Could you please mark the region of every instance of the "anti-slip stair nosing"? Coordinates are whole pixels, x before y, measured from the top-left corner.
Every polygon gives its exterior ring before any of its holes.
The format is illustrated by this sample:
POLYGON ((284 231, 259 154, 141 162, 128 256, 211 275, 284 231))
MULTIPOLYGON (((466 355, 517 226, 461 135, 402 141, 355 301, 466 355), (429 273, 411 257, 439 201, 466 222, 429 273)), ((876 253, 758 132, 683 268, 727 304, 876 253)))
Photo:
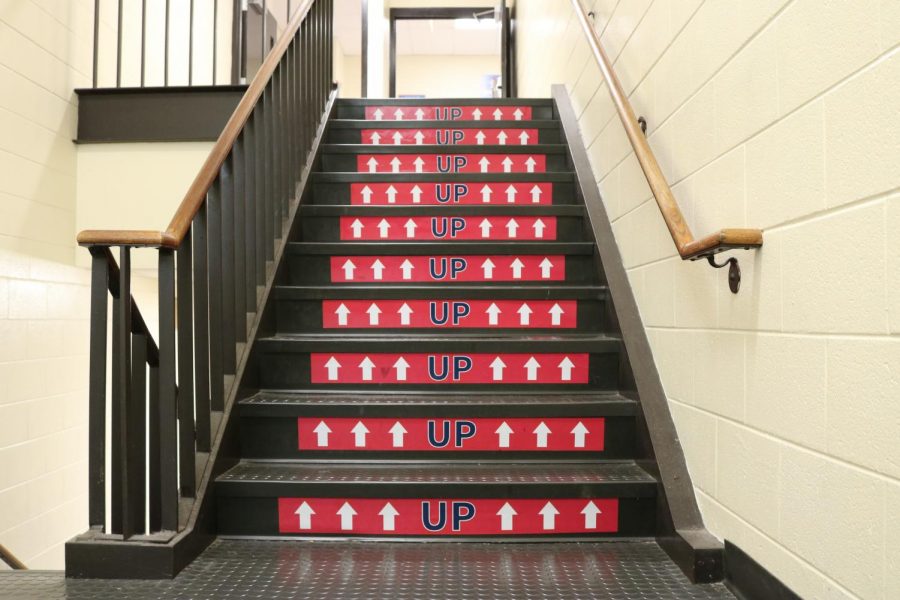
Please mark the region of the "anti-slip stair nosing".
POLYGON ((385 285, 376 287, 356 284, 338 287, 308 286, 293 286, 287 285, 274 287, 274 297, 278 300, 370 299, 375 300, 411 300, 477 299, 566 300, 605 301, 608 297, 608 289, 601 285, 578 286, 565 284, 541 287, 500 284, 473 286, 438 287, 433 285, 419 285, 397 284, 389 287, 385 285))
MULTIPOLYGON (((423 129, 504 129, 561 129, 560 121, 550 119, 514 120, 388 120, 343 119, 332 119, 327 126, 334 129, 423 129)), ((527 144, 507 144, 506 148, 524 148, 531 147, 527 144)), ((453 145, 447 145, 443 147, 453 147, 453 145)), ((409 148, 414 145, 404 145, 409 148)))
POLYGON ((580 404, 486 404, 353 404, 339 405, 303 404, 239 404, 241 418, 271 418, 314 417, 399 418, 398 411, 402 411, 402 417, 445 418, 487 418, 500 417, 520 418, 560 417, 635 417, 639 411, 635 402, 609 401, 580 404))
MULTIPOLYGON (((322 155, 335 154, 415 154, 419 155, 450 154, 565 154, 568 147, 564 144, 544 143, 524 145, 488 145, 466 144, 449 145, 439 144, 396 145, 392 144, 368 144, 330 143, 321 145, 322 155)), ((382 127, 387 123, 395 123, 384 121, 369 121, 369 123, 379 123, 382 127)), ((452 123, 458 123, 467 121, 452 121, 452 123)))
POLYGON ((493 535, 437 536, 432 537, 414 536, 335 534, 324 534, 310 535, 298 534, 264 535, 218 534, 217 539, 224 540, 274 542, 283 542, 292 540, 322 544, 347 544, 350 539, 354 544, 368 542, 408 544, 472 544, 476 543, 531 544, 554 544, 571 543, 584 544, 592 541, 599 544, 616 543, 645 543, 656 538, 654 532, 643 536, 632 534, 623 535, 616 533, 585 533, 536 536, 532 535, 510 536, 493 535))
MULTIPOLYGON (((538 183, 554 182, 575 183, 575 172, 567 171, 536 173, 453 173, 449 174, 439 173, 363 173, 341 172, 320 172, 312 173, 312 183, 379 183, 383 182, 402 183, 538 183)), ((397 146, 394 148, 404 148, 410 146, 397 146)))
POLYGON ((424 353, 437 354, 507 354, 511 353, 536 354, 575 354, 579 353, 602 354, 613 354, 621 351, 621 343, 618 338, 596 335, 584 338, 547 336, 543 338, 530 338, 525 335, 511 335, 503 337, 480 335, 467 336, 463 334, 437 337, 432 335, 401 336, 395 335, 387 337, 377 334, 363 337, 360 333, 344 333, 314 335, 304 334, 300 335, 282 334, 272 337, 259 338, 260 349, 267 352, 288 353, 326 353, 339 354, 343 353, 396 354, 424 353))
POLYGON ((449 389, 445 390, 417 391, 403 391, 384 393, 363 389, 354 392, 338 391, 328 388, 289 390, 265 388, 238 402, 242 404, 262 404, 284 402, 292 404, 308 402, 319 404, 325 400, 332 402, 336 399, 360 405, 377 403, 380 401, 402 399, 435 404, 436 400, 445 401, 452 398, 454 402, 464 402, 474 400, 495 400, 499 402, 531 401, 551 403, 596 402, 616 401, 627 402, 638 402, 617 391, 596 391, 592 392, 572 391, 550 394, 543 392, 528 392, 511 395, 499 393, 491 393, 482 395, 449 389))
POLYGON ((550 241, 522 242, 497 241, 493 242, 464 242, 454 243, 451 250, 446 242, 419 241, 399 243, 395 241, 373 241, 369 242, 290 242, 285 249, 289 255, 356 256, 450 256, 469 255, 473 256, 488 255, 540 255, 544 256, 557 255, 593 255, 595 245, 591 242, 554 242, 550 241))
POLYGON ((584 218, 584 208, 579 205, 464 205, 457 204, 445 205, 336 205, 308 204, 300 207, 301 216, 316 218, 350 216, 388 217, 396 216, 544 216, 584 218))

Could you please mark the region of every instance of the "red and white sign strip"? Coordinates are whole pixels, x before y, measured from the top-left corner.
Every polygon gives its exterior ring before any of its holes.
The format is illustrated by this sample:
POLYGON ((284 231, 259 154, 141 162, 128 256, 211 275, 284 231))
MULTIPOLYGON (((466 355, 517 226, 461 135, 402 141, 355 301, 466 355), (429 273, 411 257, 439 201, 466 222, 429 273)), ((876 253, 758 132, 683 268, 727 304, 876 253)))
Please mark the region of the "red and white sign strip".
POLYGON ((473 418, 469 419, 383 418, 298 418, 298 450, 386 451, 603 451, 605 425, 603 418, 473 418))
POLYGON ((525 383, 546 384, 583 384, 588 382, 589 355, 585 353, 568 354, 554 353, 452 354, 407 353, 403 354, 311 353, 311 383, 316 384, 511 384, 525 383))
POLYGON ((357 157, 357 172, 381 173, 546 173, 546 155, 513 154, 509 155, 458 154, 454 155, 436 154, 417 155, 413 154, 383 155, 362 154, 357 157))
POLYGON ((527 120, 532 120, 532 108, 528 106, 367 106, 365 110, 365 119, 378 121, 385 120, 527 120))
POLYGON ((490 204, 550 205, 553 200, 553 187, 551 183, 512 183, 496 182, 474 183, 351 183, 350 202, 354 205, 393 205, 440 204, 479 205, 490 204))
POLYGON ((425 282, 452 281, 456 282, 507 281, 565 281, 565 257, 561 255, 556 256, 530 255, 470 255, 462 256, 330 256, 331 281, 336 283, 351 282, 402 282, 406 281, 425 282))
POLYGON ((484 128, 436 129, 432 128, 418 129, 409 128, 399 129, 361 129, 361 143, 375 145, 391 144, 396 145, 419 145, 426 144, 449 145, 467 144, 480 145, 522 145, 535 144, 539 142, 538 130, 533 128, 524 129, 520 128, 499 129, 493 128, 484 128))
POLYGON ((387 217, 340 217, 340 240, 548 240, 555 240, 557 235, 556 217, 515 216, 511 217, 482 216, 456 217, 439 216, 387 217))
POLYGON ((454 535, 531 535, 613 533, 618 531, 619 500, 614 498, 492 499, 466 499, 278 498, 279 532, 286 534, 328 534, 441 536, 454 535))
POLYGON ((576 327, 577 315, 577 301, 572 300, 332 300, 323 300, 322 305, 324 329, 343 328, 557 328, 563 329, 576 327))

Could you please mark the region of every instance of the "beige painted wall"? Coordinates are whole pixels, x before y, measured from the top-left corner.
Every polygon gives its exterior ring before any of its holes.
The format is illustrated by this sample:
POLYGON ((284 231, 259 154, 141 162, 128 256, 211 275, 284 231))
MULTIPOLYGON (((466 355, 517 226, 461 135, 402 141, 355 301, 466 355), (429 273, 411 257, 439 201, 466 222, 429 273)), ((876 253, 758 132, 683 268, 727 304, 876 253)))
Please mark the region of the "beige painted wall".
POLYGON ((414 94, 424 94, 428 97, 437 98, 454 98, 477 97, 482 95, 482 76, 490 74, 500 74, 500 56, 482 55, 443 55, 439 56, 419 55, 402 55, 397 57, 397 95, 414 94))
POLYGON ((344 50, 339 43, 335 42, 335 54, 333 78, 341 85, 340 96, 344 98, 359 98, 361 85, 361 55, 355 55, 345 54, 344 50))
POLYGON ((568 0, 519 0, 520 94, 546 97, 551 83, 566 83, 580 118, 580 127, 647 327, 707 525, 718 537, 733 540, 805 598, 900 598, 900 459, 900 66, 900 4, 895 0, 586 0, 597 14, 596 27, 636 110, 649 119, 649 139, 696 236, 721 227, 765 227, 765 248, 740 255, 745 280, 739 296, 729 293, 723 272, 679 260, 619 122, 568 0))

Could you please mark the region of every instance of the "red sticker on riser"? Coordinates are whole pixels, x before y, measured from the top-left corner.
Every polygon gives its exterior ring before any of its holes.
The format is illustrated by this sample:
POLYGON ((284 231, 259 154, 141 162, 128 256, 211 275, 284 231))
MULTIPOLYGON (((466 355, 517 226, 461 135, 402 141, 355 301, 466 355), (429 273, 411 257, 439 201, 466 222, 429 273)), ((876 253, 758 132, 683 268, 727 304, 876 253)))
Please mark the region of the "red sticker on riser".
POLYGON ((577 319, 577 301, 572 300, 343 300, 323 300, 322 305, 324 329, 345 328, 508 328, 575 328, 577 319))
POLYGON ((559 255, 548 256, 542 255, 470 255, 462 256, 330 256, 331 282, 411 282, 554 281, 565 281, 565 256, 559 255))
POLYGON ((443 536, 466 535, 533 535, 611 533, 618 532, 618 498, 485 499, 333 498, 278 498, 279 532, 285 534, 333 534, 443 536))
POLYGON ((467 144, 476 145, 502 145, 517 146, 539 143, 538 133, 537 129, 510 128, 506 129, 488 128, 481 129, 476 128, 419 129, 411 128, 361 129, 361 143, 371 145, 420 145, 424 144, 453 145, 467 144))
POLYGON ((298 450, 380 451, 555 451, 559 452, 588 451, 601 452, 604 448, 604 418, 474 418, 470 419, 382 418, 320 418, 304 417, 298 419, 298 450))
POLYGON ((311 353, 311 383, 316 384, 584 384, 588 382, 589 357, 587 353, 564 354, 560 353, 446 354, 408 353, 403 354, 311 353))
POLYGON ((357 157, 357 170, 361 173, 514 173, 546 173, 546 155, 512 154, 508 155, 460 154, 418 154, 378 155, 364 154, 357 157))
POLYGON ((450 217, 446 216, 430 217, 351 217, 340 217, 340 239, 345 241, 360 240, 439 240, 443 241, 466 240, 555 240, 557 236, 556 217, 507 216, 450 217))
POLYGON ((365 120, 476 120, 532 120, 532 107, 528 106, 395 106, 367 106, 365 110, 365 120))
POLYGON ((435 205, 550 205, 553 200, 553 185, 547 182, 537 183, 510 183, 496 182, 474 183, 426 183, 352 183, 350 190, 350 201, 352 205, 414 205, 418 204, 435 205))

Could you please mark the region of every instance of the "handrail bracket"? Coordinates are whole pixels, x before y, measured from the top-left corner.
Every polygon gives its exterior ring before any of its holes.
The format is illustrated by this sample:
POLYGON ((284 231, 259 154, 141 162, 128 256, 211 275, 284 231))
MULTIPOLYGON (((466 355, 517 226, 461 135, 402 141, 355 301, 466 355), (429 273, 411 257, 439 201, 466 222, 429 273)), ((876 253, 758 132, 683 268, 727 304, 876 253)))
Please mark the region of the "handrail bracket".
POLYGON ((715 255, 711 254, 706 256, 708 263, 714 268, 719 269, 727 266, 729 267, 728 276, 729 287, 732 293, 736 294, 739 292, 741 283, 741 271, 737 257, 731 257, 721 264, 716 262, 715 255))

